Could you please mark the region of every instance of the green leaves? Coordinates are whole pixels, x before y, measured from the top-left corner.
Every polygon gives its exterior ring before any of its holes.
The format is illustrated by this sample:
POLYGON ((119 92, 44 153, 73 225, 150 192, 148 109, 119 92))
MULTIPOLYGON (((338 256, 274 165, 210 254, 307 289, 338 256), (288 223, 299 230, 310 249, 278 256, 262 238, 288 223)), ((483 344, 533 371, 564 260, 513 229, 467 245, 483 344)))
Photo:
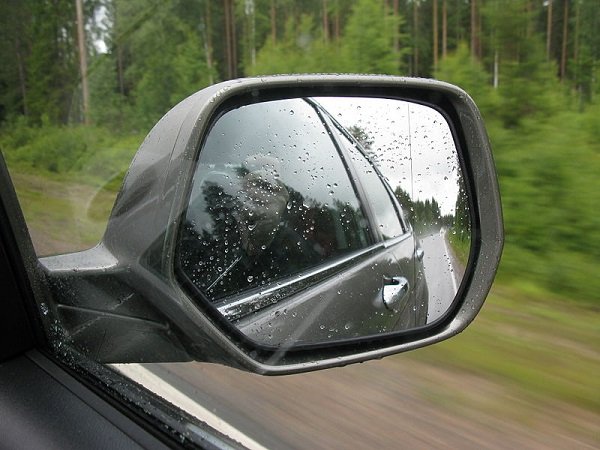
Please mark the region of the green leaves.
POLYGON ((400 74, 403 68, 401 57, 404 52, 394 49, 394 35, 399 33, 399 29, 403 22, 401 16, 395 17, 384 12, 382 1, 374 0, 359 0, 353 9, 345 30, 341 53, 343 58, 342 64, 346 72, 359 73, 400 74))
POLYGON ((405 38, 399 31, 403 23, 402 17, 393 15, 383 9, 382 3, 378 0, 358 0, 351 11, 342 36, 339 40, 325 39, 321 28, 316 26, 312 15, 302 15, 298 24, 292 16, 286 23, 284 36, 276 42, 268 39, 258 55, 256 66, 249 69, 249 73, 253 75, 292 73, 331 73, 335 72, 356 73, 399 74, 404 73, 404 65, 402 59, 408 50, 394 50, 394 36, 405 38))

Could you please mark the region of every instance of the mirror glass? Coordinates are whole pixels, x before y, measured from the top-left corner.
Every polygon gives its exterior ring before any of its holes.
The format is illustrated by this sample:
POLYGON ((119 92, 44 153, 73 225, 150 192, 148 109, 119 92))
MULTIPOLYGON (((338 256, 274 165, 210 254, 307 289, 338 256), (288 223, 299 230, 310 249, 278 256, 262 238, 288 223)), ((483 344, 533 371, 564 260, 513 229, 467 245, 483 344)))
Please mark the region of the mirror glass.
POLYGON ((395 99, 350 97, 321 97, 287 99, 249 104, 226 112, 213 124, 201 148, 188 203, 178 237, 177 256, 179 275, 187 280, 193 296, 210 301, 218 311, 247 337, 263 345, 288 348, 419 328, 440 318, 452 304, 464 273, 471 242, 469 204, 452 134, 445 118, 431 107, 395 99))

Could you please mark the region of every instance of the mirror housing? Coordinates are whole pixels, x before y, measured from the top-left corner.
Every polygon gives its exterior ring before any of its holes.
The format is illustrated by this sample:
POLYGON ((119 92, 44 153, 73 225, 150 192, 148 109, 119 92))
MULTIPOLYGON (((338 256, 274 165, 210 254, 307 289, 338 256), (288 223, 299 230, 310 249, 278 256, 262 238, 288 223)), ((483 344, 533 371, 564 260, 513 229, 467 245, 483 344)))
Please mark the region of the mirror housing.
POLYGON ((330 75, 304 75, 257 78, 227 81, 202 90, 179 103, 154 126, 139 149, 128 171, 110 217, 104 237, 99 245, 87 251, 41 259, 55 302, 55 311, 70 341, 93 358, 103 362, 157 362, 195 360, 220 363, 245 370, 268 375, 287 374, 343 365, 381 357, 429 345, 451 337, 465 329, 478 313, 491 286, 499 263, 503 242, 501 205, 490 145, 480 113, 471 98, 462 90, 449 84, 432 80, 382 76, 330 75), (206 302, 198 302, 191 298, 175 271, 177 237, 187 204, 200 149, 215 121, 226 111, 241 105, 276 99, 330 96, 371 97, 396 99, 428 106, 439 112, 449 125, 466 185, 471 215, 471 248, 465 273, 452 306, 441 319, 420 329, 300 346, 286 345, 267 347, 248 339, 206 302))

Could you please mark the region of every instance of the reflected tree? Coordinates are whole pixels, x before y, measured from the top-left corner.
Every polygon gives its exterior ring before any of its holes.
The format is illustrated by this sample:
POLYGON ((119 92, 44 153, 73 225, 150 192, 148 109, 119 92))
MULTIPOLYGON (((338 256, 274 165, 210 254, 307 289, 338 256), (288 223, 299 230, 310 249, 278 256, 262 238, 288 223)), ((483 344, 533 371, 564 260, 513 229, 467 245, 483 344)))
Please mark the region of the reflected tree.
MULTIPOLYGON (((287 203, 279 210, 273 209, 273 205, 267 202, 258 208, 249 208, 241 189, 233 194, 216 182, 205 182, 197 199, 191 202, 186 213, 179 249, 179 261, 184 272, 197 287, 214 300, 250 289, 268 285, 277 280, 317 265, 326 260, 367 245, 367 225, 361 210, 337 200, 330 204, 323 204, 281 183, 287 194, 287 203), (270 219, 274 216, 278 217, 275 222, 270 219)), ((264 196, 272 198, 275 193, 274 188, 265 187, 264 196)))
POLYGON ((454 220, 452 224, 453 230, 461 241, 465 242, 469 239, 471 234, 470 225, 469 211, 468 198, 465 191, 464 183, 459 183, 459 191, 456 203, 454 220))

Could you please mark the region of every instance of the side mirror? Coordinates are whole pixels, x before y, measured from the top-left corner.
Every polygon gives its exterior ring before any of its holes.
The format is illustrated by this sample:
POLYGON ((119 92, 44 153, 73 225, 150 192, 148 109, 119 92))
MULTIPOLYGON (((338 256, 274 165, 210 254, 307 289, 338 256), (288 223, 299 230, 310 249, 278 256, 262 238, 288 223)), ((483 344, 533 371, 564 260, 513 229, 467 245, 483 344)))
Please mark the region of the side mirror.
POLYGON ((177 105, 156 124, 136 154, 115 204, 102 242, 91 250, 41 259, 54 298, 55 311, 68 339, 78 348, 102 362, 150 362, 196 360, 220 363, 264 374, 294 373, 378 358, 438 342, 462 331, 475 318, 489 290, 499 262, 503 241, 500 201, 489 142, 478 109, 465 92, 444 82, 393 77, 333 76, 287 76, 228 81, 200 91, 177 105))

